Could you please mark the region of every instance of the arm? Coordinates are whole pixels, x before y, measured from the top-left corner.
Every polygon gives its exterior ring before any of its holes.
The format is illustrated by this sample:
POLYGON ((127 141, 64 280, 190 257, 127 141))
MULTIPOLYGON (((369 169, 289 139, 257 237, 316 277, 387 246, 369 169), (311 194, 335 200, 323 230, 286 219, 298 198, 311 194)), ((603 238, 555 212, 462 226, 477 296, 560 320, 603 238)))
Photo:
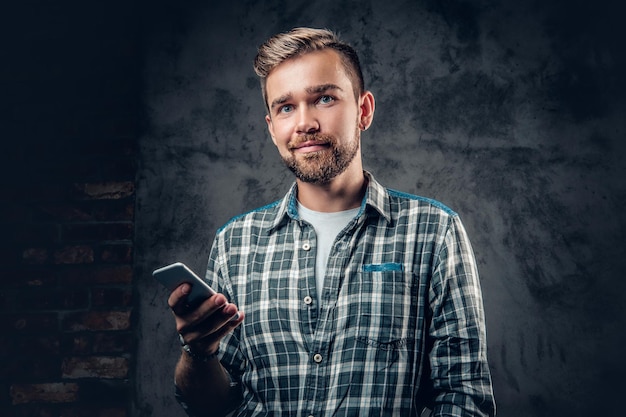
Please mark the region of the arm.
POLYGON ((231 380, 229 374, 223 367, 215 354, 219 348, 220 340, 235 329, 243 321, 244 313, 238 311, 236 306, 227 302, 223 293, 212 296, 195 309, 190 311, 186 307, 186 296, 190 287, 184 283, 171 294, 168 303, 172 310, 176 321, 176 330, 184 339, 195 355, 208 357, 207 361, 193 357, 183 350, 175 370, 175 380, 177 388, 177 396, 190 415, 200 414, 214 416, 224 415, 230 410, 231 388, 231 380))
POLYGON ((438 253, 429 296, 432 315, 430 330, 432 349, 430 353, 431 377, 435 392, 433 416, 495 416, 495 407, 486 352, 486 336, 485 321, 480 284, 473 252, 467 235, 458 217, 454 216, 450 221, 441 249, 438 253))

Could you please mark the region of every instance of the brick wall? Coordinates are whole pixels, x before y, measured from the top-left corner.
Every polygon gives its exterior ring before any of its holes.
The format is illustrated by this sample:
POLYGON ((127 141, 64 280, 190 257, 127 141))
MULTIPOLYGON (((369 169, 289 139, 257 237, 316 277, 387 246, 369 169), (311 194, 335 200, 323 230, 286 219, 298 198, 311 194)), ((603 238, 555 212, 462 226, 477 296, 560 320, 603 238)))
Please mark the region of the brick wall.
POLYGON ((0 70, 6 101, 0 109, 4 117, 2 131, 5 161, 2 165, 2 196, 0 202, 0 258, 2 262, 0 286, 0 416, 128 416, 132 399, 133 329, 133 246, 139 63, 137 45, 137 18, 131 2, 58 2, 30 1, 13 5, 8 13, 9 63, 0 70))

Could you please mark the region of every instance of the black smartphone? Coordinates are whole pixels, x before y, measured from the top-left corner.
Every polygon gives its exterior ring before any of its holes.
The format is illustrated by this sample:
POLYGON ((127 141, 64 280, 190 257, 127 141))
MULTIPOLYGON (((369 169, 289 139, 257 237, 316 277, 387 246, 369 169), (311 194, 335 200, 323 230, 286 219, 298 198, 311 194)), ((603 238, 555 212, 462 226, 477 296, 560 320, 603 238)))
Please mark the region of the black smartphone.
POLYGON ((209 298, 216 293, 204 280, 199 277, 183 263, 179 262, 157 269, 153 272, 153 276, 171 292, 183 283, 187 283, 191 285, 191 290, 188 296, 187 301, 190 306, 194 306, 209 298))

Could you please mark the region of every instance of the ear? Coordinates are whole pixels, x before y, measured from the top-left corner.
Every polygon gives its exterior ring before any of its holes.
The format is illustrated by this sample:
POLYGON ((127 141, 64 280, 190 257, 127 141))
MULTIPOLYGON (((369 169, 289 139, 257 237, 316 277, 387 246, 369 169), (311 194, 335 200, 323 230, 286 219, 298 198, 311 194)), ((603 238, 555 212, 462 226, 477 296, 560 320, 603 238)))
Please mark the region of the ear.
POLYGON ((276 141, 274 133, 273 123, 271 118, 270 115, 266 115, 265 118, 265 120, 267 124, 268 130, 272 139, 272 140, 276 146, 276 141))
POLYGON ((373 95, 370 91, 366 91, 361 94, 359 101, 359 109, 360 113, 359 118, 359 128, 362 130, 367 130, 370 126, 373 120, 374 113, 375 109, 375 100, 373 95))

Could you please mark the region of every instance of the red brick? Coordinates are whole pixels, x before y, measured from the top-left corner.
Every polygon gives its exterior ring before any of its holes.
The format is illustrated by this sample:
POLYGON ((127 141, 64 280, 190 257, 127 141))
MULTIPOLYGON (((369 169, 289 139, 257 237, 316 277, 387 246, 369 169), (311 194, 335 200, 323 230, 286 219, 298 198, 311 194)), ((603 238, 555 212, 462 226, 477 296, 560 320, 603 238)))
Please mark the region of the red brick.
POLYGON ((86 210, 77 203, 47 203, 39 205, 37 213, 38 218, 46 221, 84 221, 93 220, 93 216, 86 210))
POLYGON ((21 314, 4 315, 0 316, 0 329, 13 333, 18 332, 28 333, 41 332, 50 332, 58 330, 58 321, 56 313, 51 313, 29 314, 25 313, 21 314))
POLYGON ((97 266, 75 266, 59 272, 58 277, 60 285, 81 285, 104 284, 130 284, 132 281, 133 271, 130 265, 111 266, 107 265, 101 265, 97 266))
POLYGON ((130 351, 132 347, 133 338, 131 333, 109 332, 92 332, 88 333, 82 333, 67 335, 64 338, 62 347, 63 353, 75 355, 88 355, 96 353, 99 354, 125 353, 130 351))
POLYGON ((94 357, 71 357, 63 360, 62 367, 62 377, 70 379, 89 378, 122 379, 128 377, 129 366, 129 362, 127 358, 106 356, 96 356, 94 357))
POLYGON ((41 288, 50 286, 56 284, 57 280, 55 273, 48 267, 44 269, 39 266, 23 266, 18 270, 8 271, 3 281, 3 285, 7 288, 13 287, 16 288, 41 288))
POLYGON ((43 264, 47 262, 49 258, 49 252, 47 248, 37 247, 30 247, 32 248, 27 248, 23 250, 22 255, 22 259, 24 263, 29 264, 43 264))
POLYGON ((135 189, 134 182, 128 181, 121 182, 111 182, 89 183, 74 184, 74 189, 77 197, 81 198, 101 200, 104 199, 120 199, 134 195, 135 189))
POLYGON ((106 263, 132 263, 132 246, 128 245, 104 245, 102 251, 101 256, 101 260, 106 263))
POLYGON ((132 223, 116 223, 104 224, 100 223, 98 224, 74 224, 64 225, 62 229, 62 238, 64 242, 79 241, 103 241, 128 240, 132 238, 133 234, 133 227, 132 223))
POLYGON ((126 307, 131 305, 132 299, 132 288, 94 288, 92 291, 92 304, 96 307, 126 307))
POLYGON ((55 251, 53 256, 55 264, 78 264, 93 263, 94 259, 94 255, 93 248, 89 246, 83 245, 77 246, 70 246, 64 247, 55 251))
POLYGON ((32 310, 73 309, 86 308, 89 304, 89 293, 87 289, 83 288, 79 289, 71 288, 61 288, 51 289, 47 288, 45 289, 34 289, 27 291, 23 291, 19 294, 18 299, 17 309, 22 310, 32 310))
POLYGON ((94 335, 94 344, 93 349, 94 353, 122 353, 130 351, 132 347, 133 339, 132 334, 128 333, 111 332, 107 333, 98 333, 94 335))
POLYGON ((78 334, 73 334, 65 335, 63 339, 62 349, 63 353, 69 354, 80 355, 85 355, 93 353, 93 333, 80 333, 78 334))
POLYGON ((130 328, 130 311, 91 311, 84 313, 78 313, 68 314, 63 321, 63 329, 66 331, 78 331, 91 330, 96 331, 100 330, 104 331, 115 330, 126 330, 130 328))
POLYGON ((36 402, 59 403, 64 403, 77 401, 79 397, 79 385, 75 383, 46 383, 42 384, 13 384, 10 389, 10 394, 13 405, 36 402))
POLYGON ((106 220, 117 221, 126 220, 130 221, 134 219, 134 201, 126 199, 119 201, 113 201, 99 202, 100 205, 93 207, 93 213, 94 217, 99 220, 106 220))
POLYGON ((68 202, 46 203, 42 203, 38 205, 34 213, 39 221, 58 222, 102 221, 131 221, 134 217, 134 203, 131 196, 130 198, 115 200, 79 200, 68 202))

